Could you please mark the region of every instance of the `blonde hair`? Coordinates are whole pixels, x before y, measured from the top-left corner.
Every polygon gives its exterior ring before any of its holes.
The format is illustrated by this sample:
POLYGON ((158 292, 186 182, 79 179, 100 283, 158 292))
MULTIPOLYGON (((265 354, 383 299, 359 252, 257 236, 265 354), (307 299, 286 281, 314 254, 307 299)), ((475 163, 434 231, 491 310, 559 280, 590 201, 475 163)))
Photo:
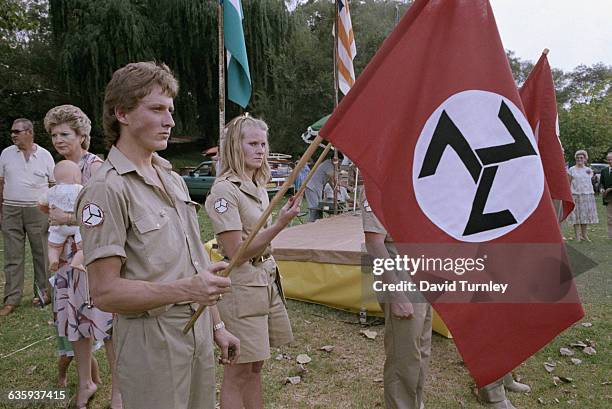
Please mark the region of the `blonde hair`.
POLYGON ((60 105, 49 110, 45 116, 44 121, 45 130, 51 135, 51 129, 59 125, 66 124, 79 136, 83 138, 81 142, 81 148, 85 150, 89 150, 90 143, 91 121, 81 109, 72 105, 60 105))
POLYGON ((578 155, 584 155, 586 161, 587 159, 588 161, 588 155, 586 151, 587 150, 577 150, 574 156, 575 159, 578 155))
MULTIPOLYGON (((245 114, 231 120, 226 126, 224 130, 224 137, 222 143, 221 162, 221 176, 230 175, 235 175, 240 178, 244 178, 245 172, 244 164, 245 160, 242 145, 246 129, 255 129, 265 131, 267 137, 268 128, 267 124, 261 120, 245 114)), ((270 166, 268 162, 269 146, 266 144, 264 160, 261 167, 255 171, 253 178, 256 183, 260 186, 265 186, 270 179, 271 173, 270 166)))
POLYGON ((122 108, 128 112, 136 108, 140 100, 150 94, 154 86, 160 86, 163 93, 174 99, 178 92, 178 83, 167 64, 149 61, 143 62, 131 63, 115 71, 106 88, 103 106, 103 126, 105 134, 105 139, 109 147, 117 143, 120 135, 120 126, 115 114, 115 108, 122 108))

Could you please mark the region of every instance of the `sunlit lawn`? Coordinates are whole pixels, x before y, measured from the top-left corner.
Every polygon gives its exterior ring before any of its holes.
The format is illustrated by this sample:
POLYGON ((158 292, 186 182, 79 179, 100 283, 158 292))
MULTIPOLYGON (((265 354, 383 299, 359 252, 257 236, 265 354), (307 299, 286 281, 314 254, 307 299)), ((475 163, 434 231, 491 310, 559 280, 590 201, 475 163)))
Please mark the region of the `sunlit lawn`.
MULTIPOLYGON (((359 335, 360 328, 356 316, 324 307, 290 300, 288 305, 296 342, 282 351, 293 359, 274 359, 280 352, 275 350, 264 371, 264 389, 267 408, 371 408, 382 407, 383 326, 379 323, 371 328, 380 334, 375 340, 368 340, 359 335), (305 373, 300 373, 295 362, 296 354, 307 353, 312 359, 305 373), (284 378, 300 374, 302 383, 295 385, 283 385, 284 378), (318 350, 322 345, 335 345, 331 353, 318 350)), ((577 279, 585 305, 586 317, 582 322, 593 323, 590 327, 577 324, 563 333, 548 346, 516 369, 515 374, 534 388, 529 395, 509 395, 517 408, 539 408, 543 406, 558 408, 586 408, 601 409, 612 406, 611 365, 610 353, 612 326, 610 296, 612 265, 612 242, 606 239, 603 208, 598 200, 601 223, 590 230, 593 243, 571 244, 599 265, 577 279), (560 356, 559 349, 579 340, 594 342, 597 355, 589 356, 577 349, 575 356, 583 361, 580 365, 571 364, 569 357, 560 356), (543 363, 553 359, 558 365, 551 375, 544 370, 543 363), (554 386, 552 375, 573 378, 571 382, 554 386)), ((50 308, 40 309, 32 306, 32 265, 29 252, 27 256, 25 295, 21 305, 14 314, 0 321, 0 389, 55 389, 57 371, 55 339, 50 308), (42 341, 29 348, 5 358, 4 356, 37 341, 42 341)), ((480 408, 472 392, 473 384, 451 340, 434 335, 431 368, 426 387, 426 405, 427 409, 480 408)), ((103 350, 95 354, 100 362, 104 382, 92 404, 92 408, 107 408, 110 391, 108 368, 103 350)), ((200 217, 202 240, 213 237, 210 224, 202 211, 200 217)), ((75 394, 77 379, 74 364, 70 371, 69 394, 75 394)), ((9 408, 14 406, 0 403, 0 407, 9 408)), ((568 237, 570 229, 563 227, 568 237)))

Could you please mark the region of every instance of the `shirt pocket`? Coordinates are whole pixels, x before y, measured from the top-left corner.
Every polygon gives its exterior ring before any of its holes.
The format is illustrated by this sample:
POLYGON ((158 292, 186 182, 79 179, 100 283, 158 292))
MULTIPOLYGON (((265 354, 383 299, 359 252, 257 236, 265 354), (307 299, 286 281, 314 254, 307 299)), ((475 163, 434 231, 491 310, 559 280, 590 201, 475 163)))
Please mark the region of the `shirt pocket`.
POLYGON ((170 267, 176 265, 178 261, 177 256, 178 253, 175 248, 179 241, 173 239, 171 228, 168 216, 158 216, 155 214, 145 214, 134 220, 133 222, 143 247, 148 263, 157 272, 167 272, 170 267))
POLYGON ((37 170, 32 172, 32 185, 39 188, 44 186, 48 186, 49 182, 47 173, 37 170))

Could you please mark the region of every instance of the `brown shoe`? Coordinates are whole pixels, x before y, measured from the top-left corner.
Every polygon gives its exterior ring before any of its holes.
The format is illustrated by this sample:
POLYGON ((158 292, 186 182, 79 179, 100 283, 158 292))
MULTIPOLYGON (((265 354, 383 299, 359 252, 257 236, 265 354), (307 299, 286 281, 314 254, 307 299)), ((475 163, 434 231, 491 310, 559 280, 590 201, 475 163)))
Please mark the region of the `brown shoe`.
POLYGON ((15 305, 7 304, 1 309, 0 310, 0 316, 7 316, 13 312, 16 308, 17 306, 15 305))

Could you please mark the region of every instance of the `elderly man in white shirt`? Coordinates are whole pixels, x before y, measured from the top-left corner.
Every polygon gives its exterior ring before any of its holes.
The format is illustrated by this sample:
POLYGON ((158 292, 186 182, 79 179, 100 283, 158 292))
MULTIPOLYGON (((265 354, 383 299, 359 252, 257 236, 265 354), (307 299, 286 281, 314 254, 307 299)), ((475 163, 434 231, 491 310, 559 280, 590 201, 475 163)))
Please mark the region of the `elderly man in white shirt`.
POLYGON ((14 121, 11 130, 11 137, 14 145, 4 149, 0 155, 0 200, 2 204, 0 214, 4 244, 5 273, 4 306, 0 311, 0 316, 9 315, 19 304, 23 295, 25 256, 25 238, 27 233, 33 258, 35 289, 44 290, 47 286, 47 233, 48 225, 47 216, 37 209, 37 201, 54 182, 53 173, 54 161, 49 151, 34 143, 34 134, 32 122, 27 119, 21 118, 14 121))

